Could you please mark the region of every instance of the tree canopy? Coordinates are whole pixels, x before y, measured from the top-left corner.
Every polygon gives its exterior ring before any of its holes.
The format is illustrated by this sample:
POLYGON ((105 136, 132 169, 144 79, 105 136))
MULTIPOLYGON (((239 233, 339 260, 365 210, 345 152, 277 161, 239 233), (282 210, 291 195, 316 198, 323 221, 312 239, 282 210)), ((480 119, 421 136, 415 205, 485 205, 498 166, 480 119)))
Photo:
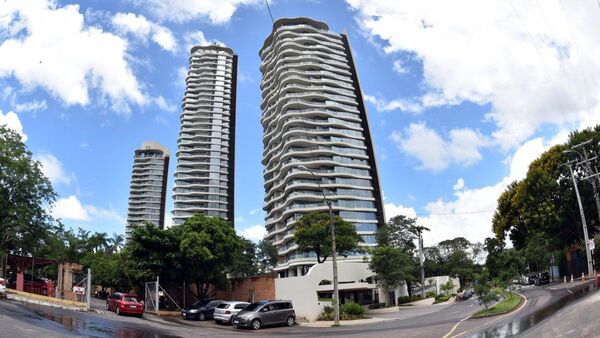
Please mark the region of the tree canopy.
MULTIPOLYGON (((493 231, 497 239, 502 241, 508 236, 516 250, 524 250, 524 256, 534 259, 533 263, 541 267, 547 264, 553 254, 582 242, 582 225, 573 184, 568 167, 563 164, 577 158, 576 153, 565 151, 582 142, 592 140, 586 147, 589 154, 600 153, 598 143, 600 139, 600 126, 574 132, 570 134, 567 142, 550 148, 530 164, 526 177, 519 181, 512 182, 501 195, 498 200, 498 205, 493 217, 493 231)), ((573 165, 586 217, 590 239, 597 231, 600 211, 595 203, 591 182, 583 179, 586 174, 581 166, 573 165)), ((584 151, 578 148, 579 153, 584 151)))
POLYGON ((40 163, 32 159, 32 155, 23 142, 20 135, 5 126, 0 125, 0 252, 26 255, 39 246, 46 237, 47 229, 51 227, 53 220, 47 211, 47 207, 53 203, 56 196, 50 182, 42 173, 40 163))
MULTIPOLYGON (((315 252, 318 263, 323 263, 332 251, 332 242, 330 224, 330 216, 326 213, 313 212, 303 215, 297 222, 294 235, 299 251, 306 252, 315 252)), ((334 226, 336 238, 336 249, 339 254, 343 256, 351 254, 359 249, 359 243, 361 240, 361 236, 357 234, 354 225, 345 221, 340 216, 334 216, 334 226)))
POLYGON ((194 295, 200 299, 209 298, 214 295, 217 289, 226 285, 226 274, 237 259, 240 254, 253 247, 239 238, 230 223, 220 218, 196 214, 181 225, 165 229, 160 229, 154 225, 148 223, 144 226, 138 226, 133 229, 131 239, 127 249, 132 257, 132 267, 137 279, 154 280, 158 275, 164 283, 179 283, 184 280, 194 295))

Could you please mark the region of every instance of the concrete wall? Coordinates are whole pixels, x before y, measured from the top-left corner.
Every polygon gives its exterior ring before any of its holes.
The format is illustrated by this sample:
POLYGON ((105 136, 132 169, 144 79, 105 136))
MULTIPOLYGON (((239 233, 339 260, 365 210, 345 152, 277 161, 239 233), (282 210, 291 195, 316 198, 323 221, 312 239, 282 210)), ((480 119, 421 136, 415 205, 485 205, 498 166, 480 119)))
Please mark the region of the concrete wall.
POLYGON ((254 292, 254 301, 267 300, 271 300, 276 299, 275 284, 275 275, 268 274, 270 275, 253 276, 251 280, 249 278, 235 279, 231 281, 231 290, 219 290, 214 298, 226 300, 245 301, 252 301, 251 294, 252 296, 252 288, 254 292))
MULTIPOLYGON (((310 321, 316 321, 324 305, 331 305, 330 302, 318 302, 317 291, 331 291, 334 285, 318 285, 323 280, 332 281, 333 277, 331 260, 324 263, 313 265, 305 276, 282 278, 275 279, 275 291, 277 299, 291 300, 298 318, 304 318, 310 321)), ((362 289, 377 289, 376 285, 367 283, 366 279, 374 275, 368 268, 368 264, 363 262, 341 261, 338 264, 338 277, 340 290, 362 289)))

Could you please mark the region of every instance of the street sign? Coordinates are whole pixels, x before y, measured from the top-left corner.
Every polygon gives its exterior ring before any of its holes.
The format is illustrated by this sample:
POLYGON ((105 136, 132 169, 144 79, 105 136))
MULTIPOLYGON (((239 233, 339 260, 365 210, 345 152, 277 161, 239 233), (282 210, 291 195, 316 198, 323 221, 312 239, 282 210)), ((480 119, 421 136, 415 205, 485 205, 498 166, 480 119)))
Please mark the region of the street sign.
POLYGON ((73 293, 81 295, 85 294, 85 288, 80 286, 73 286, 73 293))
POLYGON ((595 244, 594 239, 590 239, 588 242, 588 245, 591 251, 595 250, 595 244))

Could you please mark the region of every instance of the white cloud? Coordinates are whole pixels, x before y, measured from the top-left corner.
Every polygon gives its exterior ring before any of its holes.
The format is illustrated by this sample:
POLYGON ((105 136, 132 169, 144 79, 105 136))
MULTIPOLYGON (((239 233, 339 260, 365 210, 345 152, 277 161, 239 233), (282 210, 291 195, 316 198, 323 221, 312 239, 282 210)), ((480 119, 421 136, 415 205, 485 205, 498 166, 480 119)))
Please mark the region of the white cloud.
POLYGON ((390 101, 370 95, 364 95, 365 101, 370 103, 374 105, 378 111, 384 112, 387 111, 399 110, 407 112, 418 113, 423 112, 424 108, 421 103, 417 102, 407 99, 399 99, 390 101))
POLYGON ((159 96, 153 99, 153 100, 157 107, 162 110, 169 112, 175 112, 177 109, 177 105, 169 103, 161 96, 159 96))
POLYGON ((133 13, 118 13, 112 18, 112 23, 120 34, 130 34, 144 41, 147 41, 149 37, 163 49, 171 52, 175 52, 177 48, 177 41, 172 32, 168 28, 150 21, 142 15, 138 15, 133 13))
POLYGON ((243 217, 240 216, 235 218, 235 222, 237 222, 242 223, 246 221, 247 220, 243 217))
POLYGON ((186 47, 186 52, 189 53, 192 47, 197 46, 208 46, 212 45, 225 46, 224 42, 214 39, 210 40, 206 38, 206 37, 202 31, 196 31, 192 32, 185 33, 184 39, 186 47))
POLYGON ((19 112, 23 112, 43 110, 47 109, 47 105, 46 100, 39 101, 35 100, 34 101, 17 104, 15 106, 15 111, 19 112))
POLYGON ((423 236, 427 245, 433 245, 443 240, 461 236, 473 242, 482 240, 487 237, 492 237, 492 216, 497 204, 497 199, 510 183, 516 180, 523 179, 526 175, 529 164, 545 151, 555 144, 561 138, 555 137, 546 142, 541 138, 536 138, 528 141, 516 150, 509 159, 505 162, 510 169, 510 173, 500 181, 495 184, 478 188, 469 188, 464 186, 464 180, 459 179, 454 187, 454 199, 448 201, 440 199, 427 203, 425 208, 430 215, 418 218, 420 223, 432 229, 423 236))
POLYGON ((257 224, 248 228, 238 231, 239 235, 247 239, 252 241, 257 242, 263 239, 266 234, 267 233, 265 228, 264 225, 257 224))
POLYGON ((68 5, 60 7, 53 1, 46 0, 30 1, 8 0, 0 7, 0 27, 4 40, 0 45, 0 77, 15 77, 26 89, 43 88, 69 105, 78 104, 84 106, 90 103, 90 90, 97 90, 101 102, 108 99, 115 111, 129 113, 129 103, 144 105, 147 100, 128 62, 127 41, 115 35, 103 31, 99 28, 86 25, 78 5, 68 5))
POLYGON ((416 211, 415 211, 413 207, 405 207, 401 205, 396 205, 392 203, 387 203, 385 204, 384 205, 385 215, 387 220, 399 215, 403 215, 409 217, 417 217, 416 211))
POLYGON ((264 2, 259 0, 202 0, 198 1, 180 0, 159 0, 139 1, 135 1, 141 6, 148 7, 157 16, 163 20, 182 22, 200 18, 208 18, 212 24, 223 24, 229 21, 238 7, 244 5, 264 4, 264 2))
POLYGON ((22 125, 19 118, 17 114, 11 111, 6 113, 4 115, 0 109, 0 125, 5 125, 9 128, 13 130, 21 136, 23 142, 26 142, 28 138, 26 134, 24 134, 22 125))
MULTIPOLYGON (((544 125, 567 126, 571 129, 584 121, 588 124, 600 122, 600 57, 600 23, 597 3, 588 1, 562 1, 540 2, 529 1, 495 2, 472 0, 457 2, 437 0, 409 1, 383 0, 346 0, 355 12, 357 21, 369 38, 376 39, 386 53, 395 58, 402 57, 407 53, 421 62, 423 71, 422 86, 426 93, 434 93, 431 98, 413 99, 400 98, 394 101, 423 103, 430 100, 429 105, 445 105, 444 101, 458 103, 467 101, 492 107, 486 118, 497 126, 492 135, 494 141, 505 149, 518 146, 544 125)), ((401 103, 394 109, 402 109, 401 103)))
POLYGON ((453 187, 454 190, 460 190, 464 188, 465 186, 464 180, 463 178, 459 178, 453 187))
POLYGON ((402 133, 395 131, 389 136, 401 151, 419 160, 419 169, 430 170, 434 172, 444 170, 451 164, 458 164, 464 166, 469 166, 479 161, 482 157, 478 149, 488 144, 480 133, 467 128, 451 130, 447 141, 442 138, 436 131, 427 127, 425 123, 411 123, 407 129, 402 133))
POLYGON ((44 154, 34 155, 33 159, 40 162, 42 166, 42 171, 47 178, 55 185, 61 183, 69 185, 74 177, 73 173, 70 175, 65 172, 63 165, 55 156, 49 153, 42 153, 44 154))
POLYGON ((409 69, 406 67, 401 59, 400 59, 393 61, 393 69, 396 73, 401 74, 405 74, 409 72, 409 69))
POLYGON ((80 202, 74 194, 66 198, 61 198, 56 201, 53 206, 52 211, 52 215, 54 218, 61 219, 79 221, 90 221, 90 215, 80 202))
POLYGON ((261 209, 263 208, 256 208, 249 211, 251 212, 248 212, 252 215, 254 215, 263 210, 261 209))
POLYGON ((52 216, 58 219, 84 222, 99 221, 112 221, 121 224, 125 224, 126 221, 124 217, 114 210, 110 210, 96 207, 92 205, 83 205, 75 195, 71 195, 66 198, 61 198, 56 201, 52 207, 52 216))

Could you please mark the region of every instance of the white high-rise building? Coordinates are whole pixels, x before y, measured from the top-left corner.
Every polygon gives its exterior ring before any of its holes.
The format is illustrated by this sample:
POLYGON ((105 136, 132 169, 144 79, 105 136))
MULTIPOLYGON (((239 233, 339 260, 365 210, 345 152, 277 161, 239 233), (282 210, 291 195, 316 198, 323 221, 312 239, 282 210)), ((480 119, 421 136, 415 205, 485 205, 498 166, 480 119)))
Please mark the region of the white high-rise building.
POLYGON ((234 160, 235 138, 237 55, 229 48, 218 46, 196 46, 191 49, 191 53, 184 97, 182 101, 181 126, 178 140, 177 163, 173 193, 174 204, 173 215, 173 223, 177 226, 196 213, 201 213, 209 216, 220 217, 233 222, 234 218, 234 160))
POLYGON ((164 224, 166 191, 170 153, 168 148, 164 147, 157 142, 147 141, 142 144, 141 148, 135 150, 131 182, 127 220, 125 235, 127 241, 130 238, 132 225, 144 224, 146 221, 154 224, 163 229, 164 224))
MULTIPOLYGON (((304 214, 313 211, 329 212, 320 190, 312 175, 299 167, 301 165, 313 171, 333 206, 334 214, 355 225, 357 231, 362 237, 362 246, 376 246, 375 230, 385 222, 379 179, 367 115, 347 36, 330 32, 326 24, 307 18, 285 18, 276 21, 260 52, 262 79, 262 118, 264 151, 263 156, 267 239, 275 245, 280 256, 276 270, 280 277, 304 276, 316 262, 315 253, 299 252, 294 239, 295 221, 304 214)), ((362 261, 362 256, 358 255, 340 259, 347 261, 362 261)))

